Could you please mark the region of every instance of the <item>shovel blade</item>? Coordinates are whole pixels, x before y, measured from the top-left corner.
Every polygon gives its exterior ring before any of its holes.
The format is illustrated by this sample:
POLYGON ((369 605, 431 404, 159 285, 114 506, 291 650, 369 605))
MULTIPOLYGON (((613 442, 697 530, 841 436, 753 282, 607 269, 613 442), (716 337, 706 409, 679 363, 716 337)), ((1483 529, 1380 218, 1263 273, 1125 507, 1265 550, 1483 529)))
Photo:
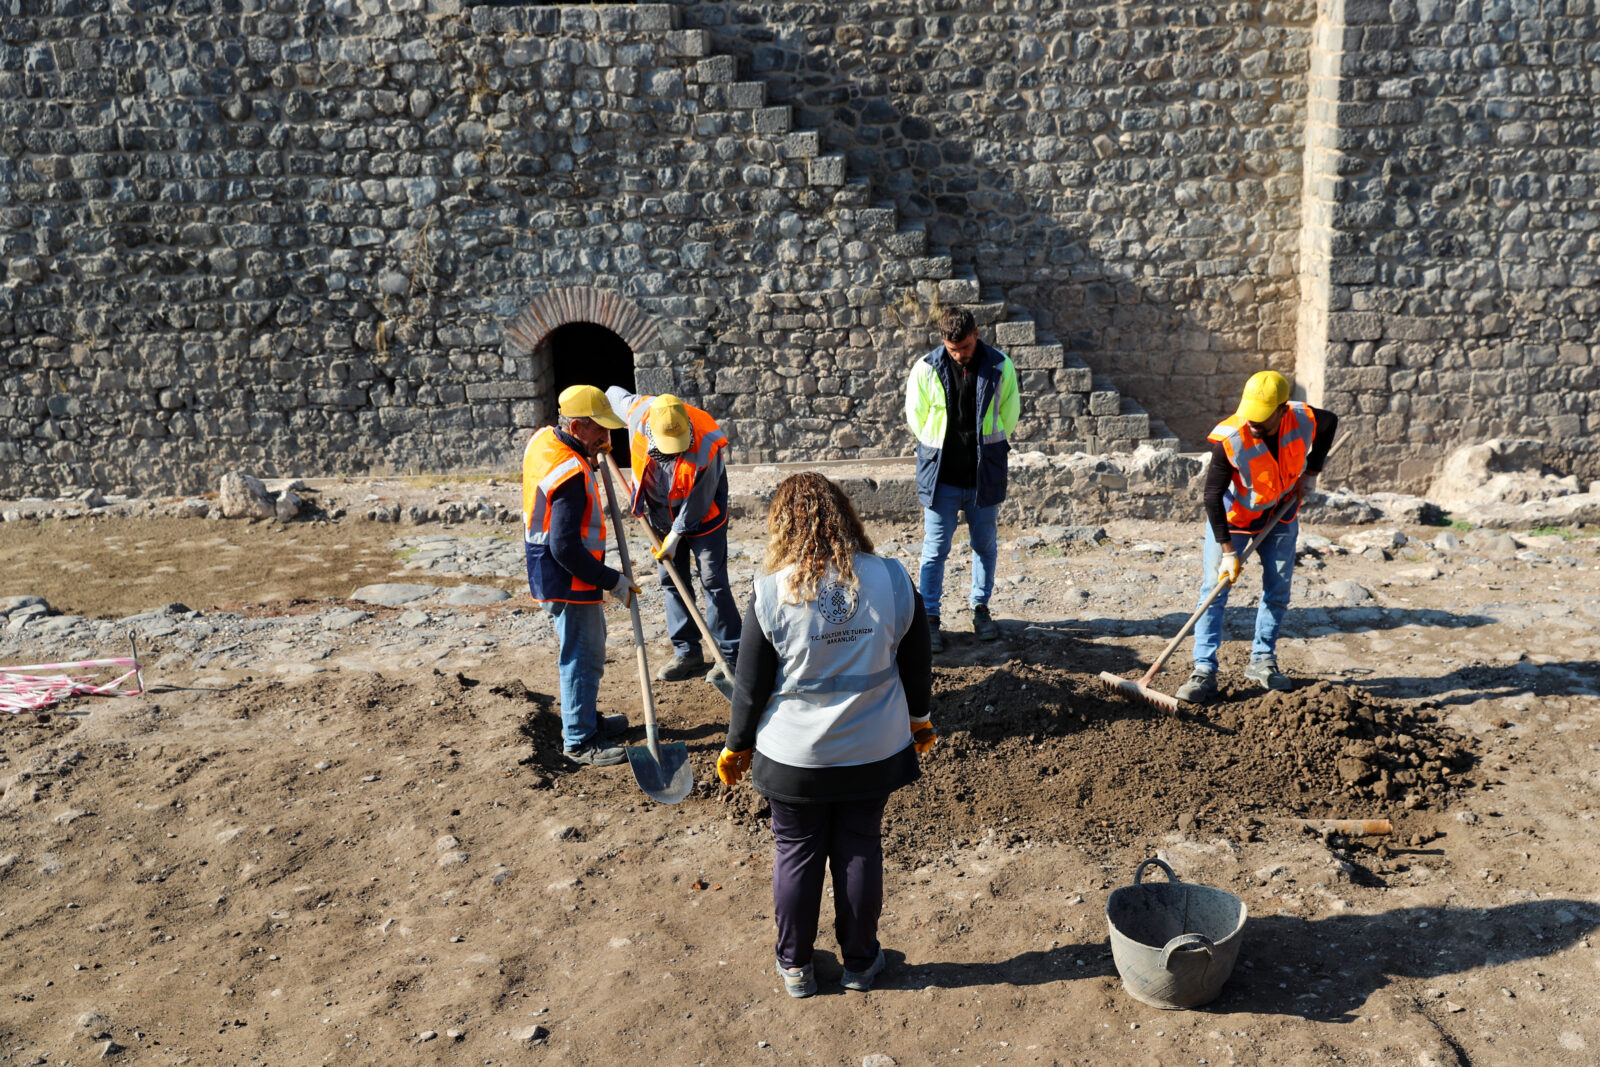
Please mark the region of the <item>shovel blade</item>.
POLYGON ((637 745, 626 748, 629 763, 637 783, 644 792, 659 803, 674 804, 685 798, 693 787, 692 769, 688 761, 686 746, 683 742, 658 744, 659 760, 652 754, 648 745, 637 745))

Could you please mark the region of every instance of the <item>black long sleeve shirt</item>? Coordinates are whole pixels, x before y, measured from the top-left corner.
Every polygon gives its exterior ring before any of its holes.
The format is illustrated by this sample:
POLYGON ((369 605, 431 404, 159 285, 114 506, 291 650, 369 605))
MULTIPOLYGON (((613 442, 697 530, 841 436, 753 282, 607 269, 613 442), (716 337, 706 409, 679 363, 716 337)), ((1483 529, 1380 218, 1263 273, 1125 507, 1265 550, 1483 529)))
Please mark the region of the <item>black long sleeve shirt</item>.
MULTIPOLYGON (((1226 546, 1230 544, 1229 529, 1223 496, 1230 485, 1234 467, 1221 443, 1213 443, 1203 496, 1207 519, 1217 543, 1226 546)), ((1339 418, 1334 412, 1312 407, 1316 422, 1316 431, 1307 458, 1306 471, 1315 474, 1321 472, 1334 439, 1339 418)), ((1278 454, 1279 436, 1276 432, 1262 439, 1274 457, 1278 454)), ((1267 519, 1264 515, 1250 532, 1257 532, 1267 519)))

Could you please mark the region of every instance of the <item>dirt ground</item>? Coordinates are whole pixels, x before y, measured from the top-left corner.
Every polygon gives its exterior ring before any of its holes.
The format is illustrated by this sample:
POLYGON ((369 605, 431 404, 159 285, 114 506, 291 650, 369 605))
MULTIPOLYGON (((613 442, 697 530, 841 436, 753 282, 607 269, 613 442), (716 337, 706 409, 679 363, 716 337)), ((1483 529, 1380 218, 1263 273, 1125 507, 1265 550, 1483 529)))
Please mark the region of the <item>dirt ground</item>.
MULTIPOLYGON (((114 621, 175 602, 200 612, 172 618, 219 631, 183 644, 184 629, 148 639, 147 696, 76 700, 45 715, 0 715, 0 1063, 344 1064, 387 1063, 1411 1064, 1600 1063, 1599 861, 1592 847, 1600 752, 1596 625, 1600 619, 1600 540, 1581 530, 1443 552, 1424 528, 1389 552, 1335 543, 1305 557, 1280 658, 1302 687, 1266 695, 1242 679, 1250 605, 1231 608, 1221 704, 1174 717, 1106 691, 1100 670, 1135 678, 1188 616, 1199 558, 1188 526, 1120 522, 1101 545, 1036 546, 1029 530, 1002 530, 997 643, 977 644, 964 614, 947 607, 950 649, 936 661, 934 722, 943 736, 917 784, 895 795, 886 822, 885 974, 870 994, 842 991, 825 900, 815 999, 788 999, 773 973, 769 835, 760 798, 743 786, 724 803, 713 773, 727 706, 704 681, 656 684, 664 741, 686 745, 697 786, 679 806, 651 803, 625 767, 575 770, 560 758, 553 645, 525 597, 482 608, 404 613, 344 599, 359 585, 417 580, 397 539, 421 530, 353 519, 286 526, 175 519, 0 523, 0 595, 42 595, 56 610, 114 621), (1217 1001, 1199 1010, 1160 1012, 1124 992, 1107 943, 1106 899, 1147 856, 1163 857, 1182 879, 1235 892, 1250 910, 1239 962, 1217 1001), (1301 825, 1316 818, 1391 818, 1390 837, 1344 838, 1301 825)), ((624 616, 614 615, 601 705, 638 716, 638 684, 624 616)), ((39 662, 54 649, 30 627, 4 632, 0 663, 39 662)), ((876 524, 885 553, 915 562, 917 527, 876 524)), ((503 538, 505 529, 471 522, 447 531, 463 538, 503 538)), ((1171 693, 1187 671, 1183 651, 1155 684, 1171 693)), ((1302 539, 1359 534, 1307 524, 1302 539)), ((946 594, 963 589, 966 571, 953 565, 946 594)), ((469 579, 430 571, 436 586, 469 579)))

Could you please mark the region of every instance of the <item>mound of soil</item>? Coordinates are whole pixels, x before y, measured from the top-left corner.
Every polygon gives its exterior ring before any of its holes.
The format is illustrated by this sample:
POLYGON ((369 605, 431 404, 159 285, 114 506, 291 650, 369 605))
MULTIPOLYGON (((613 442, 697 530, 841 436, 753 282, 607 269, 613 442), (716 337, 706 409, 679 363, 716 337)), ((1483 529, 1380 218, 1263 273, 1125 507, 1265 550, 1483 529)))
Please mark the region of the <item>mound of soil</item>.
POLYGON ((1114 695, 1081 674, 1014 662, 998 668, 970 667, 937 670, 934 721, 946 740, 925 764, 925 780, 891 806, 894 843, 917 852, 963 844, 990 831, 1015 844, 1027 839, 1110 845, 1174 829, 1238 833, 1247 838, 1263 817, 1376 818, 1444 805, 1467 781, 1474 759, 1465 741, 1425 711, 1417 711, 1328 683, 1171 715, 1114 695))

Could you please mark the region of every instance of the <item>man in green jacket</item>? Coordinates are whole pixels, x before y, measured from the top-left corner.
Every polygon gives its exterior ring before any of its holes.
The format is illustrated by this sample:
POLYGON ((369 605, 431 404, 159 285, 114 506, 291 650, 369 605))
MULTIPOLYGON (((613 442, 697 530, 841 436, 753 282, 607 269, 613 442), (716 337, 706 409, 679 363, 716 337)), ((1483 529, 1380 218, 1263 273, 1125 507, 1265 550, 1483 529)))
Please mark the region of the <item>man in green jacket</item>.
POLYGON ((944 570, 959 513, 965 514, 973 555, 970 598, 978 640, 994 640, 1000 633, 987 608, 994 581, 997 540, 997 511, 1006 494, 1010 434, 1021 414, 1016 369, 1005 354, 980 340, 972 312, 962 308, 947 308, 939 318, 942 344, 915 363, 908 381, 905 410, 908 423, 916 439, 918 494, 923 510, 925 531, 919 581, 927 613, 932 651, 943 651, 940 616, 944 570))

